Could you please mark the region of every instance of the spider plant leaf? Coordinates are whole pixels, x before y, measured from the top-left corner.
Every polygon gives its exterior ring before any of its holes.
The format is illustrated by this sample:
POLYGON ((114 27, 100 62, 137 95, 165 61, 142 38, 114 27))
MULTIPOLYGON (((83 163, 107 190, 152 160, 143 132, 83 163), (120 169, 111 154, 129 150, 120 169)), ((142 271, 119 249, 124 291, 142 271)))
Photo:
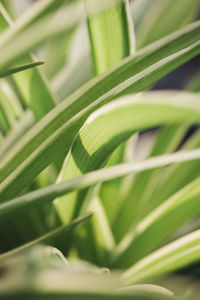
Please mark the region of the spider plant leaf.
MULTIPOLYGON (((135 52, 135 38, 133 28, 133 24, 130 15, 130 11, 129 2, 124 0, 116 3, 99 13, 95 14, 90 13, 91 8, 95 5, 95 1, 91 0, 86 0, 86 6, 88 14, 88 28, 93 61, 93 67, 95 75, 101 74, 111 67, 115 65, 123 59, 135 52)), ((107 216, 98 195, 92 195, 91 204, 89 209, 95 210, 95 215, 90 224, 92 228, 91 233, 92 231, 93 239, 99 256, 101 256, 101 263, 104 259, 105 251, 110 250, 115 245, 107 216), (105 237, 99 239, 98 237, 105 237)), ((110 190, 116 191, 119 185, 111 183, 110 190)), ((125 147, 122 144, 122 152, 125 147)), ((96 4, 98 4, 98 0, 96 0, 96 4)), ((109 197, 112 197, 111 192, 109 197)), ((123 161, 117 161, 120 163, 123 161)), ((121 152, 120 149, 117 151, 121 152)), ((93 193, 95 193, 95 188, 93 193)))
MULTIPOLYGON (((175 166, 171 168, 166 172, 165 172, 164 176, 159 184, 157 184, 157 187, 153 192, 149 200, 150 204, 149 210, 146 211, 146 213, 153 209, 161 203, 167 198, 180 189, 185 185, 194 180, 199 174, 198 170, 199 166, 198 164, 184 164, 184 163, 175 168, 175 166), (176 178, 172 183, 170 179, 172 177, 176 178), (162 189, 162 195, 159 193, 162 189)), ((197 130, 188 140, 181 148, 189 150, 197 148, 200 146, 199 139, 199 131, 197 130)), ((191 80, 191 86, 187 87, 191 90, 195 92, 199 92, 200 90, 198 86, 198 74, 194 79, 194 86, 191 80)))
MULTIPOLYGON (((16 74, 13 78, 22 97, 24 102, 30 107, 31 107, 34 113, 37 120, 44 116, 48 112, 54 107, 56 102, 50 90, 39 69, 36 69, 24 71, 23 73, 16 74)), ((12 21, 4 8, 2 4, 0 4, 0 21, 5 25, 0 27, 0 31, 3 32, 10 27, 12 27, 12 21)), ((31 55, 27 54, 27 55, 23 57, 23 63, 29 63, 27 67, 38 63, 34 61, 31 55)))
POLYGON ((44 62, 40 61, 36 62, 35 62, 28 64, 27 64, 17 67, 5 70, 1 70, 0 73, 0 78, 1 78, 12 75, 12 74, 20 72, 34 67, 44 64, 44 62))
POLYGON ((126 2, 122 1, 99 13, 91 15, 90 10, 94 4, 94 0, 86 0, 86 5, 89 16, 88 21, 88 25, 91 45, 93 61, 94 71, 95 74, 101 74, 109 68, 119 62, 124 58, 130 55, 130 54, 134 48, 134 35, 133 30, 131 33, 131 24, 128 25, 128 10, 126 2))
MULTIPOLYGON (((84 18, 84 8, 82 3, 80 0, 74 1, 70 0, 66 1, 62 0, 54 1, 50 0, 42 3, 36 4, 34 8, 30 9, 30 13, 25 14, 24 19, 23 17, 16 21, 15 26, 3 34, 0 39, 0 50, 2 59, 0 63, 0 67, 6 67, 12 63, 22 58, 26 54, 38 45, 51 38, 60 34, 64 33, 69 34, 84 18), (15 49, 14 53, 11 49, 15 49)), ((98 5, 94 12, 98 11, 98 5)), ((108 2, 106 6, 111 6, 108 2)))
MULTIPOLYGON (((133 5, 133 14, 136 28, 138 47, 139 48, 178 29, 188 22, 192 21, 197 13, 200 2, 199 0, 195 0, 190 2, 186 1, 175 1, 167 0, 164 5, 159 0, 153 1, 143 0, 141 1, 136 1, 133 5), (169 19, 171 20, 169 25, 169 19)), ((157 183, 162 180, 162 170, 156 170, 142 173, 135 177, 130 187, 123 200, 116 218, 117 226, 114 224, 113 226, 117 240, 121 239, 128 228, 134 222, 136 222, 145 215, 151 206, 151 202, 154 197, 155 190, 159 184, 157 183), (133 201, 133 195, 138 201, 133 201), (133 215, 132 211, 134 211, 135 218, 133 215)), ((161 136, 158 135, 158 139, 155 143, 153 151, 157 150, 157 155, 164 153, 165 150, 167 154, 170 149, 163 149, 173 143, 173 146, 170 151, 174 151, 179 145, 184 135, 188 131, 188 126, 177 126, 177 131, 175 126, 168 126, 163 130, 161 132, 161 136)), ((155 155, 154 153, 150 153, 149 156, 155 155)), ((158 193, 159 195, 161 188, 158 193)))
MULTIPOLYGON (((127 96, 128 97, 106 105, 91 115, 79 132, 65 161, 59 177, 59 182, 65 180, 75 177, 83 173, 97 169, 103 166, 109 157, 116 148, 136 132, 142 130, 168 123, 175 123, 175 124, 188 121, 189 119, 185 118, 179 110, 184 108, 179 105, 179 98, 184 104, 184 96, 179 94, 174 94, 162 93, 162 102, 158 101, 161 94, 152 92, 152 93, 143 94, 139 97, 127 96), (162 105, 168 112, 168 117, 162 110, 162 105), (174 108, 170 107, 170 102, 174 108), (111 128, 108 132, 107 128, 111 128), (178 118, 183 118, 182 121, 178 118), (178 104, 177 108, 174 106, 178 104), (147 114, 145 118, 145 113, 147 114)), ((64 222, 69 221, 76 211, 76 198, 78 197, 76 193, 65 197, 55 201, 55 206, 61 218, 64 222)), ((185 94, 185 100, 189 95, 185 94)), ((198 99, 200 96, 193 96, 198 99)))
MULTIPOLYGON (((96 238, 96 245, 99 249, 103 249, 104 250, 102 255, 104 255, 105 251, 111 251, 115 246, 115 241, 111 230, 110 225, 103 206, 100 199, 97 194, 97 196, 92 199, 91 203, 87 209, 93 212, 94 212, 94 218, 91 219, 93 231, 94 233, 94 238, 96 238)), ((106 262, 105 258, 100 258, 101 263, 102 261, 106 262)))
MULTIPOLYGON (((114 224, 118 223, 119 225, 117 229, 115 225, 112 226, 115 230, 115 235, 118 241, 122 238, 132 224, 136 222, 143 217, 146 211, 151 204, 149 203, 151 198, 152 193, 154 193, 155 185, 158 185, 159 180, 162 180, 162 174, 160 174, 162 170, 158 169, 156 170, 151 170, 143 172, 135 176, 129 186, 127 191, 124 195, 122 202, 118 210, 118 214, 116 216, 114 224), (134 199, 138 199, 138 201, 134 201, 134 199)), ((176 151, 178 146, 183 138, 187 130, 188 126, 186 125, 169 125, 159 130, 159 131, 148 157, 153 157, 159 155, 170 153, 176 151)))
POLYGON ((11 129, 15 126, 17 122, 20 118, 23 113, 23 109, 20 102, 18 98, 13 91, 8 83, 3 79, 2 78, 0 85, 0 108, 1 106, 0 113, 1 117, 0 118, 0 126, 5 135, 7 135, 11 129))
POLYGON ((35 121, 34 117, 31 111, 27 111, 22 114, 19 121, 15 125, 15 126, 7 136, 5 139, 3 144, 1 145, 0 146, 0 158, 3 159, 3 157, 16 142, 20 137, 34 125, 35 121))
POLYGON ((74 191, 84 189, 89 187, 94 186, 100 183, 118 178, 128 175, 132 173, 136 173, 141 172, 145 170, 149 170, 160 167, 178 163, 185 161, 189 161, 199 159, 200 155, 200 150, 193 150, 186 152, 178 152, 174 154, 164 155, 149 159, 145 161, 121 164, 107 168, 102 169, 95 171, 90 172, 72 179, 62 182, 58 184, 52 185, 24 195, 1 204, 0 205, 0 212, 1 220, 6 217, 8 217, 20 212, 24 209, 36 206, 40 206, 42 204, 50 202, 57 197, 65 195, 74 191))
POLYGON ((4 139, 4 138, 1 132, 0 133, 0 148, 2 146, 4 139))
MULTIPOLYGON (((183 163, 178 166, 174 167, 176 166, 171 167, 167 170, 166 170, 157 186, 155 190, 152 194, 149 201, 150 202, 150 206, 148 208, 145 212, 146 214, 155 208, 160 204, 163 202, 173 194, 194 180, 199 176, 199 166, 198 161, 196 164, 190 163, 183 163), (170 178, 174 178, 174 182, 171 181, 170 178), (162 191, 162 196, 160 193, 161 189, 162 191)), ((189 150, 197 148, 199 148, 200 144, 199 139, 200 134, 199 131, 198 131, 194 133, 182 147, 183 150, 189 150)))
POLYGON ((74 220, 68 224, 63 225, 57 228, 38 238, 13 250, 9 251, 4 254, 0 255, 0 261, 4 260, 13 255, 20 253, 20 252, 33 247, 34 246, 43 243, 43 244, 54 245, 55 242, 56 244, 56 239, 61 236, 63 237, 64 236, 75 227, 81 223, 89 219, 92 215, 91 213, 84 216, 78 218, 74 220))
POLYGON ((13 115, 12 109, 10 108, 8 103, 4 102, 2 98, 0 100, 0 127, 2 131, 4 134, 8 133, 11 129, 16 120, 14 116, 13 115))
MULTIPOLYGON (((193 21, 198 14, 198 10, 200 5, 200 0, 193 0, 189 1, 185 0, 179 0, 175 1, 171 0, 167 0, 163 3, 164 2, 158 0, 154 1, 148 1, 148 4, 143 0, 139 4, 140 7, 133 7, 133 15, 137 15, 137 10, 141 10, 142 14, 139 25, 136 21, 137 44, 137 48, 141 48, 148 44, 153 42, 181 28, 187 24, 193 21), (144 9, 141 7, 144 6, 144 9), (134 13, 136 9, 135 14, 134 13)), ((136 17, 139 18, 139 16, 136 17)))
MULTIPOLYGON (((118 222, 122 237, 125 232, 131 224, 133 220, 133 215, 130 216, 128 212, 134 210, 138 220, 146 215, 157 206, 174 193, 193 180, 198 176, 198 164, 184 163, 176 167, 176 165, 163 174, 163 170, 158 170, 142 173, 135 177, 126 200, 127 202, 119 209, 120 213, 116 218, 118 222), (139 208, 133 207, 133 193, 135 198, 141 199, 137 203, 139 208), (172 176, 174 180, 172 184, 171 180, 172 176), (146 186, 144 193, 143 186, 146 186), (120 223, 120 218, 122 219, 120 223)), ((162 130, 156 141, 151 153, 149 156, 161 154, 160 150, 168 152, 170 146, 172 152, 178 147, 189 129, 187 125, 182 126, 168 126, 162 130)), ((198 131, 189 138, 187 144, 186 142, 180 149, 193 149, 199 147, 199 134, 198 131)), ((198 74, 191 82, 187 89, 195 92, 199 92, 198 83, 198 74)))
POLYGON ((200 245, 199 247, 200 239, 200 231, 198 230, 178 239, 171 243, 166 245, 147 256, 138 262, 126 271, 124 273, 122 276, 122 280, 128 284, 132 284, 136 282, 145 280, 153 277, 162 275, 187 266, 191 264, 200 260, 200 245))
POLYGON ((12 149, 0 166, 1 171, 0 176, 0 180, 1 184, 0 189, 1 201, 11 198, 19 192, 39 174, 44 168, 54 160, 55 154, 63 147, 68 150, 76 134, 87 118, 92 112, 107 102, 116 97, 132 91, 137 92, 143 90, 167 73, 200 52, 199 41, 200 22, 196 22, 183 29, 148 47, 124 60, 118 65, 110 70, 94 79, 55 108, 24 136, 15 149, 12 149))
MULTIPOLYGON (((88 25, 89 29, 94 70, 95 74, 99 74, 105 71, 110 67, 121 61, 124 58, 135 53, 135 36, 133 23, 131 19, 129 2, 124 0, 107 10, 97 15, 88 16, 88 25)), ((117 196, 121 187, 121 180, 107 183, 106 186, 102 186, 99 192, 102 201, 107 203, 109 198, 110 199, 117 196), (109 193, 104 193, 105 187, 106 188, 109 193), (102 195, 104 195, 104 199, 102 199, 102 195)), ((122 144, 111 156, 108 163, 110 166, 118 163, 122 163, 125 156, 126 146, 122 144)), ((86 1, 88 9, 89 10, 92 4, 91 0, 86 1)), ((109 215, 108 210, 105 214, 109 215)))
POLYGON ((93 262, 94 263, 102 265, 102 266, 107 264, 107 258, 108 254, 115 246, 115 242, 110 225, 109 221, 107 217, 103 206, 101 200, 98 195, 99 185, 95 187, 91 187, 85 198, 84 204, 89 202, 89 205, 83 205, 80 215, 84 214, 89 211, 92 211, 94 215, 81 229, 81 231, 77 231, 76 235, 77 237, 74 246, 77 250, 77 254, 80 259, 93 262))
POLYGON ((156 300, 158 299, 163 300, 174 299, 174 294, 170 291, 164 288, 149 284, 137 284, 139 285, 135 285, 119 289, 120 292, 121 290, 121 293, 132 295, 133 299, 144 300, 148 300, 146 299, 152 300, 156 300))
POLYGON ((17 17, 16 14, 18 14, 17 11, 17 7, 23 6, 23 10, 27 9, 27 6, 30 6, 30 9, 26 12, 28 15, 27 19, 25 16, 19 16, 22 17, 22 23, 17 30, 18 32, 24 28, 22 27, 27 27, 31 24, 35 22, 40 18, 45 15, 59 8, 62 4, 62 0, 58 0, 57 3, 52 3, 55 1, 49 0, 45 1, 42 3, 35 3, 33 7, 33 4, 31 7, 30 3, 31 4, 29 0, 24 0, 20 1, 20 5, 19 3, 15 3, 14 4, 12 0, 1 0, 1 2, 6 9, 9 13, 9 15, 12 11, 12 17, 17 17))
POLYGON ((21 17, 25 12, 26 14, 29 8, 30 10, 30 8, 33 3, 31 0, 20 0, 20 2, 16 1, 13 2, 12 0, 7 0, 5 1, 3 0, 1 1, 11 17, 15 20, 21 17))
POLYGON ((197 179, 179 191, 155 209, 150 213, 133 228, 129 230, 116 249, 116 254, 115 261, 118 266, 126 266, 130 265, 130 262, 134 263, 143 257, 148 254, 158 246, 162 242, 173 232, 186 222, 191 219, 199 213, 199 207, 198 203, 199 199, 199 193, 200 181, 198 177, 197 179))
MULTIPOLYGON (((31 35, 31 28, 37 25, 35 24, 38 23, 42 22, 42 19, 48 18, 48 16, 52 14, 55 10, 62 6, 66 1, 60 0, 56 1, 48 0, 41 3, 41 2, 36 4, 23 16, 17 22, 17 24, 8 30, 2 35, 0 40, 1 40, 0 44, 5 46, 6 44, 6 48, 11 42, 11 49, 13 49, 17 50, 17 48, 15 48, 17 39, 18 41, 19 42, 18 47, 20 47, 20 41, 21 43, 21 47, 23 50, 23 46, 25 51, 22 50, 22 55, 26 52, 25 48, 31 48, 25 43, 23 43, 24 39, 23 38, 24 33, 28 30, 31 35), (22 37, 21 39, 20 37, 21 35, 22 37), (19 37, 20 38, 20 40, 18 40, 19 37)), ((16 57, 17 51, 9 51, 9 54, 14 57, 12 57, 11 60, 16 60, 16 57)), ((6 29, 6 22, 8 23, 10 22, 10 19, 5 16, 7 21, 3 20, 2 24, 4 24, 4 29, 6 29)), ((28 41, 32 44, 34 44, 34 40, 35 40, 32 35, 32 43, 30 39, 30 38, 25 41, 28 42, 28 41)), ((1 3, 1 8, 5 13, 5 9, 4 9, 2 4, 1 3)), ((10 63, 6 62, 6 60, 3 64, 6 65, 10 63)), ((66 6, 70 3, 70 0, 68 0, 66 6)))

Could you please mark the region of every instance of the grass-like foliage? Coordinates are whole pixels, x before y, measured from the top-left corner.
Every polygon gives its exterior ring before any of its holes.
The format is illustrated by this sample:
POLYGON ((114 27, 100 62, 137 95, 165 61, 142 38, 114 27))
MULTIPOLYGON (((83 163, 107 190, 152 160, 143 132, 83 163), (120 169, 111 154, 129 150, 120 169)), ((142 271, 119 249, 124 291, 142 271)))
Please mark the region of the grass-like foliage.
MULTIPOLYGON (((176 281, 173 274, 184 268, 197 264, 200 259, 199 203, 200 195, 200 135, 198 127, 200 122, 200 75, 194 75, 182 91, 152 91, 152 86, 160 79, 186 62, 200 54, 200 22, 197 18, 200 5, 200 0, 109 0, 41 0, 36 2, 29 0, 1 0, 0 5, 0 241, 0 299, 109 299, 158 300, 175 299, 180 278, 176 281), (174 289, 170 281, 176 282, 174 289)), ((180 294, 186 298, 190 284, 183 283, 180 294)), ((194 276, 188 269, 187 276, 194 276)))

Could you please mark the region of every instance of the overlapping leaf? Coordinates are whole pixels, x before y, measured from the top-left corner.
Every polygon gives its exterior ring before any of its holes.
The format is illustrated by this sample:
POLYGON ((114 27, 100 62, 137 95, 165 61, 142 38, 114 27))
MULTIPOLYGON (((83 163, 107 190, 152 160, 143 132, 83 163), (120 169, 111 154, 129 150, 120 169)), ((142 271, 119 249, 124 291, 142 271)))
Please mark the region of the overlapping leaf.
POLYGON ((144 89, 167 73, 192 57, 198 54, 200 50, 199 45, 199 39, 200 23, 197 22, 151 46, 152 45, 123 61, 117 66, 106 73, 96 78, 86 85, 65 101, 59 105, 34 127, 7 156, 1 166, 1 187, 1 201, 11 198, 25 186, 33 180, 36 175, 40 172, 54 159, 55 153, 59 153, 59 148, 64 147, 68 150, 77 132, 90 113, 115 97, 128 92, 133 91, 138 92, 144 89))

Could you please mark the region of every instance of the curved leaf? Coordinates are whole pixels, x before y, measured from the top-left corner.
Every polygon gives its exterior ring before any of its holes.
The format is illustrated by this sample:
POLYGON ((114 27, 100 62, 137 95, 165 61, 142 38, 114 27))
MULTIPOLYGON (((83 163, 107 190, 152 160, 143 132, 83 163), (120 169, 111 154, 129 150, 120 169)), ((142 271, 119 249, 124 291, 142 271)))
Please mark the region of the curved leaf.
POLYGON ((143 259, 130 268, 122 275, 122 279, 126 284, 130 284, 150 278, 168 273, 186 266, 200 260, 200 229, 179 239, 167 245, 147 256, 143 259))
POLYGON ((13 255, 20 253, 20 252, 30 248, 41 243, 46 243, 44 244, 52 245, 56 244, 56 239, 64 234, 65 235, 71 230, 78 225, 83 222, 90 218, 92 215, 93 214, 88 214, 86 215, 81 217, 74 220, 68 224, 66 224, 57 228, 38 238, 13 250, 12 250, 0 255, 0 262, 4 261, 3 260, 8 258, 13 255))
POLYGON ((132 173, 136 173, 164 166, 171 164, 179 163, 183 161, 189 161, 199 159, 200 155, 200 150, 195 150, 187 152, 178 152, 174 154, 160 156, 143 161, 139 162, 129 163, 122 164, 107 168, 96 171, 90 172, 82 176, 54 185, 38 190, 6 202, 7 203, 0 204, 0 216, 2 221, 4 217, 10 216, 23 210, 24 209, 36 206, 40 206, 41 204, 50 202, 55 198, 72 192, 78 190, 84 189, 106 181, 118 178, 132 173))
MULTIPOLYGON (((177 124, 191 120, 192 123, 195 119, 191 108, 187 111, 185 104, 189 103, 188 107, 195 107, 198 103, 199 96, 194 96, 197 101, 192 102, 192 98, 186 92, 186 94, 160 93, 151 92, 153 93, 143 93, 140 98, 130 96, 121 100, 106 105, 91 115, 79 132, 66 159, 58 179, 59 182, 65 180, 75 177, 83 173, 97 169, 103 166, 114 150, 123 142, 136 132, 157 126, 174 123, 177 124)), ((61 218, 65 222, 69 220, 77 213, 76 201, 77 195, 73 194, 55 201, 55 206, 61 218)), ((197 113, 198 107, 193 110, 197 113)))
POLYGON ((138 92, 143 90, 161 77, 200 52, 199 42, 200 22, 196 22, 182 30, 169 36, 126 59, 109 71, 97 77, 70 97, 60 104, 33 128, 6 157, 0 167, 0 183, 1 181, 0 189, 1 201, 11 198, 19 192, 39 174, 48 164, 54 160, 54 155, 63 147, 68 150, 76 134, 87 118, 89 114, 107 102, 116 97, 123 94, 132 91, 138 92))
POLYGON ((198 214, 200 210, 199 207, 200 180, 199 178, 182 189, 155 209, 135 226, 134 228, 130 229, 128 233, 117 247, 116 251, 113 255, 114 264, 118 266, 130 266, 130 263, 134 263, 152 251, 172 233, 186 222, 198 214))

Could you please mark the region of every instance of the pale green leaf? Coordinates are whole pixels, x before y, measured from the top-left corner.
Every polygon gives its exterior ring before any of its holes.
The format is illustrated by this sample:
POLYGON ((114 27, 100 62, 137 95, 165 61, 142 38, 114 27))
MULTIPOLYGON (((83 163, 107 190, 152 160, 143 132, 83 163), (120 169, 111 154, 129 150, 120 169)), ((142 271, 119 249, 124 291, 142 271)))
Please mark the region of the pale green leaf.
POLYGON ((181 28, 185 25, 193 21, 198 14, 198 10, 200 6, 200 0, 175 0, 164 0, 164 4, 162 0, 155 0, 151 1, 147 0, 139 0, 138 7, 136 2, 135 8, 133 5, 133 13, 136 18, 137 47, 137 48, 141 48, 148 44, 153 42, 181 28), (137 20, 140 17, 139 23, 137 20), (139 10, 139 13, 136 11, 139 10))
MULTIPOLYGON (((124 196, 121 204, 118 210, 113 227, 116 238, 119 242, 132 224, 138 222, 149 210, 149 206, 151 206, 151 197, 153 198, 152 194, 153 194, 155 189, 158 185, 160 180, 162 180, 162 170, 156 169, 158 170, 151 170, 143 172, 135 176, 130 185, 124 196)), ((187 125, 169 125, 159 130, 152 149, 148 155, 150 157, 170 153, 176 151, 177 147, 181 140, 183 138, 188 127, 187 125)))
POLYGON ((198 230, 179 239, 159 249, 138 262, 132 267, 125 271, 122 276, 122 280, 128 284, 132 284, 139 281, 140 282, 147 279, 157 276, 162 275, 187 266, 196 262, 200 260, 200 231, 198 230))
MULTIPOLYGON (((130 23, 128 27, 128 10, 127 5, 124 0, 112 6, 106 10, 106 12, 103 11, 98 14, 91 15, 88 19, 88 25, 90 37, 92 52, 94 70, 95 74, 100 74, 120 61, 127 56, 132 52, 134 34, 129 29, 131 25, 130 23)), ((96 0, 86 0, 86 6, 90 14, 90 8, 94 6, 96 0)))
POLYGON ((2 201, 11 198, 36 177, 54 158, 57 151, 64 146, 67 152, 72 142, 74 137, 90 113, 115 97, 131 91, 139 92, 143 90, 161 77, 200 52, 199 41, 200 22, 196 22, 149 47, 126 59, 109 71, 104 74, 97 77, 59 105, 30 131, 19 143, 14 150, 9 153, 1 165, 1 172, 0 176, 1 186, 1 197, 2 201))
MULTIPOLYGON (((88 28, 89 32, 94 71, 95 75, 101 74, 111 67, 119 62, 127 56, 132 55, 135 51, 135 38, 133 30, 133 25, 130 16, 129 2, 124 0, 117 3, 97 14, 90 15, 90 9, 95 5, 95 1, 91 0, 86 0, 86 6, 88 13, 88 28)), ((105 261, 105 252, 111 249, 115 244, 107 216, 106 212, 98 196, 94 194, 91 199, 85 201, 90 201, 89 210, 95 210, 95 215, 90 224, 92 228, 91 232, 93 233, 90 239, 93 238, 93 242, 101 262, 105 261), (104 238, 97 238, 102 237, 104 238)), ((117 188, 116 184, 112 184, 112 190, 116 190, 117 188)), ((126 147, 122 146, 122 150, 126 147)), ((95 189, 93 193, 97 193, 95 189)), ((96 2, 98 5, 98 0, 96 2)))
MULTIPOLYGON (((82 174, 102 167, 112 153, 120 144, 126 140, 136 132, 142 130, 157 126, 168 124, 178 124, 189 121, 189 116, 191 108, 183 113, 186 107, 179 105, 184 103, 184 97, 186 101, 184 105, 188 102, 188 107, 194 107, 200 97, 194 93, 193 97, 197 99, 193 101, 187 93, 186 94, 160 93, 153 92, 145 94, 144 92, 141 96, 131 96, 106 105, 91 115, 79 132, 65 161, 59 177, 58 182, 78 176, 82 174)), ((76 207, 79 195, 74 194, 55 200, 55 206, 61 218, 64 222, 69 221, 73 217, 76 212, 76 207)), ((191 122, 195 121, 191 114, 191 122)), ((193 110, 197 113, 197 108, 193 110)))
POLYGON ((152 251, 172 233, 182 225, 186 222, 191 219, 199 213, 199 201, 200 181, 198 177, 195 181, 186 186, 171 197, 162 204, 155 209, 135 226, 134 228, 130 229, 128 233, 117 247, 115 255, 113 255, 115 262, 116 266, 130 266, 130 263, 134 263, 152 251))
POLYGON ((41 204, 46 203, 51 201, 57 197, 67 194, 80 189, 84 189, 102 182, 112 180, 133 173, 137 173, 146 170, 166 166, 170 164, 179 163, 183 161, 188 161, 192 160, 199 159, 200 154, 200 150, 193 150, 188 152, 178 152, 174 154, 151 158, 145 161, 130 163, 122 164, 108 168, 101 169, 97 171, 90 172, 86 174, 67 181, 38 190, 14 199, 0 205, 0 211, 1 221, 5 217, 21 211, 23 209, 41 205, 41 204))
MULTIPOLYGON (((33 70, 29 70, 19 74, 15 75, 14 78, 17 88, 22 96, 23 100, 27 105, 31 107, 36 117, 36 119, 40 119, 42 117, 48 112, 55 106, 55 101, 54 97, 51 93, 49 88, 39 69, 35 69, 33 70)), ((0 31, 3 32, 7 29, 12 26, 12 22, 9 16, 2 5, 0 3, 0 23, 5 25, 0 27, 0 31)), ((28 66, 32 64, 33 59, 31 55, 28 54, 23 57, 23 63, 27 63, 32 62, 28 66)), ((33 62, 33 67, 35 63, 33 62)))

